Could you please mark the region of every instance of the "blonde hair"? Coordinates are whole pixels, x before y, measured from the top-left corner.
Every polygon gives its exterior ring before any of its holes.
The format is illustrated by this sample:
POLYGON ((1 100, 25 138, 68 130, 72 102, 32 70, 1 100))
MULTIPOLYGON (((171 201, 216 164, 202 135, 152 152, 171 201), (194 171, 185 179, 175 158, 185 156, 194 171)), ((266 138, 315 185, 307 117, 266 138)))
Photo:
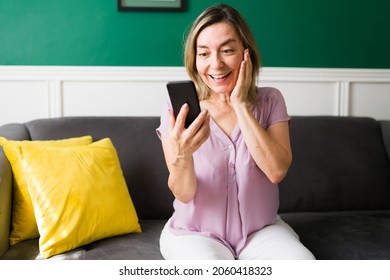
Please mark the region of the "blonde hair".
POLYGON ((210 91, 207 85, 203 81, 196 68, 196 50, 197 39, 201 31, 207 27, 217 23, 224 22, 229 24, 234 27, 243 44, 244 49, 249 49, 250 56, 253 67, 252 74, 252 84, 248 96, 249 101, 255 104, 256 102, 256 89, 258 76, 261 65, 261 60, 255 39, 248 24, 242 15, 236 9, 224 4, 219 4, 208 8, 198 16, 198 17, 194 22, 187 36, 184 49, 184 63, 188 74, 194 82, 196 86, 199 98, 201 100, 207 99, 210 95, 210 91))

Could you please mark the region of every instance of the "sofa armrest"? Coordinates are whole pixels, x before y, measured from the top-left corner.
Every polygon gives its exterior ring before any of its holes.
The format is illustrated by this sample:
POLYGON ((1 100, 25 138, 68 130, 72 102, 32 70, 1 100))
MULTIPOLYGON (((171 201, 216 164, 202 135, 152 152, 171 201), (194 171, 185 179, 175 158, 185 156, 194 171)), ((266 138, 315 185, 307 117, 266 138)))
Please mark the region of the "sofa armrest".
POLYGON ((5 155, 1 146, 0 147, 0 259, 8 249, 9 245, 9 237, 11 217, 12 195, 12 173, 10 165, 5 155))
MULTIPOLYGON (((5 155, 2 147, 0 145, 0 259, 5 253, 9 247, 9 238, 11 218, 12 212, 12 170, 8 160, 5 155)), ((17 140, 30 140, 30 135, 25 125, 21 123, 13 123, 0 126, 0 137, 4 137, 8 139, 17 140)))
POLYGON ((390 162, 390 120, 384 120, 386 121, 381 121, 382 134, 384 142, 384 143, 387 153, 390 162))

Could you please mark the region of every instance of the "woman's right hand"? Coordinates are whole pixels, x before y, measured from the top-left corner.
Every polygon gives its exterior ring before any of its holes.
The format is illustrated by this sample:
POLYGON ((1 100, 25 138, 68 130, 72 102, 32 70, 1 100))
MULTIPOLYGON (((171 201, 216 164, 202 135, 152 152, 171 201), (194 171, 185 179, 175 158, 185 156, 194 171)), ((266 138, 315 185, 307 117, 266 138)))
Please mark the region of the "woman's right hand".
POLYGON ((210 118, 207 110, 202 111, 189 127, 185 129, 185 120, 188 114, 189 110, 189 106, 185 103, 181 108, 181 109, 176 119, 172 110, 170 110, 170 124, 169 129, 170 133, 169 136, 170 148, 171 160, 171 164, 177 164, 184 160, 184 161, 192 159, 192 155, 208 138, 210 134, 209 120, 210 118))
POLYGON ((183 203, 187 203, 193 199, 196 193, 197 187, 197 181, 195 173, 193 160, 192 156, 195 151, 206 141, 210 134, 210 130, 209 123, 210 117, 207 110, 203 111, 198 116, 186 130, 185 125, 185 120, 189 110, 188 104, 182 105, 182 107, 176 119, 172 110, 170 112, 169 136, 161 138, 165 157, 169 171, 168 185, 176 199, 183 203))

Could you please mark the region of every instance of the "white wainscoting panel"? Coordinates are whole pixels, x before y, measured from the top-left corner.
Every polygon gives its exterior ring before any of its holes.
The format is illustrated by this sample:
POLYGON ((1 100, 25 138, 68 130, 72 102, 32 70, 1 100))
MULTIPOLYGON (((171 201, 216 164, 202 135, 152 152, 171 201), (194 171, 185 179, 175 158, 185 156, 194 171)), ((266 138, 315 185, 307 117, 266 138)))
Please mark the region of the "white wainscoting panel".
POLYGON ((104 81, 100 82, 64 82, 62 95, 63 103, 62 112, 64 116, 72 116, 76 115, 81 116, 99 115, 110 116, 110 115, 125 116, 131 115, 144 116, 156 115, 161 113, 162 105, 167 97, 166 91, 164 89, 166 83, 151 81, 149 82, 104 81))
POLYGON ((350 114, 358 116, 366 116, 373 117, 377 119, 390 119, 390 83, 361 83, 357 82, 351 84, 350 107, 350 114))
POLYGON ((0 81, 0 125, 5 123, 14 122, 22 122, 30 119, 41 118, 45 118, 49 117, 49 112, 50 108, 49 101, 49 92, 48 83, 45 81, 0 81))
MULTIPOLYGON (((159 116, 164 102, 168 97, 165 84, 169 81, 189 79, 183 67, 89 67, 35 66, 0 66, 0 125, 12 122, 24 122, 38 118, 47 118, 71 116, 91 116, 95 115, 112 116, 159 116)), ((285 98, 290 115, 368 116, 378 119, 390 119, 390 70, 366 69, 328 69, 306 68, 263 68, 259 77, 259 85, 276 87, 282 92, 285 98)))
POLYGON ((282 82, 277 81, 273 82, 260 82, 260 85, 265 86, 269 86, 277 88, 281 91, 285 99, 287 105, 288 111, 290 115, 338 115, 339 111, 338 103, 339 99, 338 88, 338 84, 334 82, 296 82, 292 81, 288 82, 282 82))

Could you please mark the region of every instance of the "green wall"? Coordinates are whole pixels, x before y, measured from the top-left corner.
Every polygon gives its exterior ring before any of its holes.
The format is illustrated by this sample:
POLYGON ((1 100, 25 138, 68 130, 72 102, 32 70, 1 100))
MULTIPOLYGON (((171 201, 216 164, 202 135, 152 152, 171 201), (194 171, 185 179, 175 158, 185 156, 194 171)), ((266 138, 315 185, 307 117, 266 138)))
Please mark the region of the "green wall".
MULTIPOLYGON (((183 12, 117 12, 117 0, 0 0, 0 65, 63 65, 86 66, 182 66, 182 44, 183 32, 203 9, 217 1, 211 0, 187 0, 187 10, 183 12)), ((247 0, 226 0, 225 3, 230 4, 240 10, 247 19, 258 41, 264 65, 270 67, 317 67, 352 68, 390 68, 390 1, 386 0, 247 0)))

